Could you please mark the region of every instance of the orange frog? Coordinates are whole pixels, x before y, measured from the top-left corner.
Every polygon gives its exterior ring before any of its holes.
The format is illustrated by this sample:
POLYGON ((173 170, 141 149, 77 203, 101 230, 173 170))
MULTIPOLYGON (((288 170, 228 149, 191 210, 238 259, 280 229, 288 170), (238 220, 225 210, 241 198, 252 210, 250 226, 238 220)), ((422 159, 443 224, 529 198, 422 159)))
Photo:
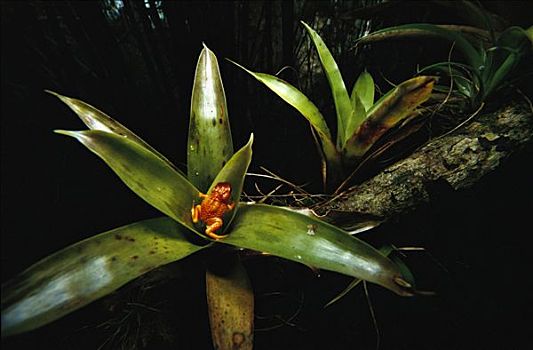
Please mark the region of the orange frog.
POLYGON ((231 190, 231 184, 226 182, 221 182, 216 184, 212 191, 208 194, 199 193, 200 198, 203 198, 201 204, 192 206, 191 213, 193 223, 196 223, 200 220, 206 224, 205 234, 211 238, 218 239, 225 237, 225 235, 218 235, 214 232, 222 227, 223 223, 222 216, 227 212, 235 208, 235 203, 230 202, 231 190))

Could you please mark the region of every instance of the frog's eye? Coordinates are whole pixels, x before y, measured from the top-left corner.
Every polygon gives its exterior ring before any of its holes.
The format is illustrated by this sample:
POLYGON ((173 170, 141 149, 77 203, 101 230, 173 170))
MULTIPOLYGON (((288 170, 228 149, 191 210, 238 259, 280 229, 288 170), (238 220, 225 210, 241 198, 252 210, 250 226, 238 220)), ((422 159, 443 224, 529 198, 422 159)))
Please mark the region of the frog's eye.
POLYGON ((222 195, 224 200, 229 199, 231 194, 231 190, 232 189, 229 188, 225 189, 225 190, 222 195))

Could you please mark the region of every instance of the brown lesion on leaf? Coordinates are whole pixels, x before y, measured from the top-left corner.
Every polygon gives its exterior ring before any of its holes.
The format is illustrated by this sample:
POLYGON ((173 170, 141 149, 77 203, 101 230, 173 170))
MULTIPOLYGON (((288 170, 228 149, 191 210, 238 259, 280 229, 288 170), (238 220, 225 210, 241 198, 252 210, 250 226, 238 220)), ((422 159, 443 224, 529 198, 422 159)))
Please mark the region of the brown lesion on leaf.
POLYGON ((232 336, 233 349, 237 349, 241 347, 241 346, 244 342, 246 338, 246 336, 241 332, 234 332, 232 336))
POLYGON ((365 148, 372 145, 378 139, 390 128, 382 123, 369 121, 365 121, 359 128, 357 133, 356 142, 361 148, 365 148))

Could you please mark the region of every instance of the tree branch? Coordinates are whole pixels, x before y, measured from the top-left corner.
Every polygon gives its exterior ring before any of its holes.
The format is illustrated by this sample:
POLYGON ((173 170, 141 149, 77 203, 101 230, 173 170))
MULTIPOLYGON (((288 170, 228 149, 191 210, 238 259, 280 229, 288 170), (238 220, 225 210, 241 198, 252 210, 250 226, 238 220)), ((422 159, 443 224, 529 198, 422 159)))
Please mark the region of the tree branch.
POLYGON ((328 218, 333 219, 340 214, 363 214, 385 219, 410 211, 431 198, 431 186, 439 182, 444 181, 456 190, 470 187, 488 173, 494 170, 512 153, 521 149, 533 139, 533 109, 526 102, 514 102, 494 112, 477 116, 470 123, 447 135, 434 139, 408 157, 390 166, 374 177, 361 184, 351 188, 340 196, 325 204, 318 210, 320 214, 327 214, 328 218))

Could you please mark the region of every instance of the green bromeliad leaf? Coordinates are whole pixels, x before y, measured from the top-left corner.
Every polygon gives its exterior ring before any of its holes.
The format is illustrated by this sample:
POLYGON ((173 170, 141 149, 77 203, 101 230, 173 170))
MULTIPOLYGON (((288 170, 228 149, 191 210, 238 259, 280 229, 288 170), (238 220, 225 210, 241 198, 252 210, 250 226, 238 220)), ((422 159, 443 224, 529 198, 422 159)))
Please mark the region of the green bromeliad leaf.
MULTIPOLYGON (((237 204, 233 211, 224 215, 222 233, 226 230, 237 211, 245 175, 251 160, 252 153, 251 148, 253 137, 251 137, 249 143, 234 155, 231 133, 225 96, 216 56, 204 45, 197 64, 192 96, 188 143, 188 178, 202 191, 208 193, 220 182, 229 182, 232 188, 231 201, 237 204)), ((246 271, 238 259, 236 251, 226 255, 210 259, 206 273, 206 291, 211 331, 214 348, 221 349, 238 347, 243 350, 252 349, 253 339, 253 327, 254 301, 252 288, 246 271), (242 338, 236 338, 234 334, 240 334, 242 338)))
POLYGON ((485 98, 500 88, 506 85, 505 79, 509 77, 510 74, 530 49, 531 51, 531 43, 525 30, 516 26, 514 26, 507 29, 499 36, 495 46, 487 51, 486 66, 482 73, 482 77, 485 83, 485 98))
POLYGON ((130 281, 151 270, 168 263, 179 260, 206 247, 194 244, 185 239, 187 229, 170 218, 159 218, 139 222, 118 228, 92 237, 63 249, 47 257, 30 267, 15 278, 2 286, 1 300, 2 308, 1 321, 2 337, 11 335, 38 328, 82 307, 110 293, 130 281))
POLYGON ((151 205, 202 236, 195 228, 190 213, 193 201, 198 198, 199 191, 182 175, 148 150, 136 143, 126 138, 98 130, 80 131, 67 131, 57 130, 56 132, 74 137, 90 150, 104 160, 129 188, 151 205))
POLYGON ((230 235, 220 242, 270 254, 318 268, 337 272, 369 281, 380 285, 391 290, 400 295, 413 295, 410 287, 395 264, 372 246, 325 222, 285 209, 273 206, 253 204, 246 205, 241 204, 239 212, 233 222, 230 235))
POLYGON ((363 123, 367 116, 366 110, 364 105, 357 93, 352 93, 351 100, 352 107, 353 109, 353 113, 352 118, 348 121, 346 129, 347 134, 346 135, 346 140, 349 140, 354 134, 358 130, 359 126, 363 123))
POLYGON ((204 192, 208 189, 215 177, 233 154, 233 146, 229 121, 225 94, 216 57, 213 52, 204 45, 197 64, 192 92, 190 120, 188 138, 187 160, 188 178, 199 189, 204 192))
POLYGON ((319 35, 308 25, 305 22, 301 21, 309 34, 316 48, 323 68, 330 86, 334 100, 337 116, 337 146, 340 150, 345 142, 347 121, 352 118, 352 110, 349 96, 339 69, 331 53, 319 35))
POLYGON ((284 80, 268 74, 254 72, 249 70, 235 62, 230 61, 251 75, 256 79, 265 85, 285 101, 297 110, 306 118, 316 131, 320 140, 326 161, 334 167, 340 165, 340 155, 335 146, 332 140, 331 134, 323 116, 314 103, 307 98, 302 92, 284 80))
MULTIPOLYGON (((415 283, 414 277, 412 273, 405 263, 395 255, 390 256, 396 250, 392 245, 388 245, 378 249, 382 254, 390 258, 398 267, 406 281, 414 287, 415 283)), ((337 295, 324 306, 325 309, 342 298, 346 295, 359 284, 364 281, 356 277, 344 290, 337 295)))
POLYGON ((454 42, 456 46, 463 54, 470 65, 476 69, 480 69, 483 64, 482 54, 460 33, 437 25, 422 23, 415 23, 413 24, 408 24, 386 28, 374 32, 360 39, 358 44, 373 42, 388 39, 392 39, 400 37, 417 37, 428 34, 438 36, 451 42, 454 42))
POLYGON ((371 75, 366 70, 360 74, 354 85, 351 95, 353 100, 353 95, 357 95, 361 101, 366 111, 367 111, 372 107, 374 103, 374 99, 375 91, 374 81, 371 75))
POLYGON ((229 61, 231 62, 251 75, 260 82, 267 86, 271 90, 301 113, 312 125, 319 135, 323 143, 327 141, 331 142, 331 134, 323 116, 314 103, 307 98, 301 91, 287 82, 275 76, 263 73, 254 72, 233 61, 229 61))
POLYGON ((85 125, 92 130, 99 130, 111 133, 125 137, 137 143, 156 155, 159 158, 179 172, 183 173, 165 157, 143 140, 123 125, 103 112, 92 106, 80 100, 64 96, 49 90, 44 90, 47 92, 57 97, 68 106, 71 110, 75 112, 85 125))
POLYGON ((399 122, 410 116, 414 109, 429 98, 435 81, 435 77, 425 76, 415 77, 400 84, 385 95, 368 111, 366 119, 347 142, 344 150, 344 154, 347 160, 356 161, 361 158, 379 138, 388 130, 394 126, 399 122))
POLYGON ((218 174, 209 188, 209 193, 219 182, 227 182, 231 184, 232 191, 231 194, 231 202, 236 203, 235 209, 226 214, 223 220, 224 222, 223 233, 228 227, 238 210, 239 205, 239 201, 242 191, 246 172, 250 164, 252 157, 253 134, 252 134, 247 144, 241 148, 238 152, 235 153, 218 174))
MULTIPOLYGON (((365 70, 364 72, 360 74, 353 87, 350 98, 352 109, 352 117, 347 122, 345 140, 349 140, 362 123, 363 123, 367 116, 367 111, 371 108, 374 103, 374 98, 375 88, 372 76, 365 70)), ((342 145, 344 148, 345 144, 342 145)))

